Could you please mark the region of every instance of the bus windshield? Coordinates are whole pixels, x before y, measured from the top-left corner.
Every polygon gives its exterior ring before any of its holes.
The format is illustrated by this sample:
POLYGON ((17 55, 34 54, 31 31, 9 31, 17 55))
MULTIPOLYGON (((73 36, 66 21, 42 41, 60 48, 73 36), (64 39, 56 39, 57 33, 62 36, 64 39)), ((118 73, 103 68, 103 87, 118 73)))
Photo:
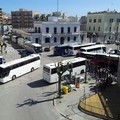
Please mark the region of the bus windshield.
POLYGON ((0 68, 0 78, 4 78, 4 77, 9 75, 10 69, 9 68, 5 68, 5 69, 1 67, 0 68))
POLYGON ((40 47, 34 47, 35 52, 38 53, 42 51, 42 48, 40 47))

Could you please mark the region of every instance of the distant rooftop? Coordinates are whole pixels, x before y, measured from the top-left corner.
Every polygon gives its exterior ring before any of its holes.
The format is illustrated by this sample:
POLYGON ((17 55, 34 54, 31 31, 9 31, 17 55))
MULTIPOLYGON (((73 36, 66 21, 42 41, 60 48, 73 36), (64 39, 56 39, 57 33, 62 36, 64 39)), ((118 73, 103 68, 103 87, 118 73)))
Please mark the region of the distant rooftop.
POLYGON ((108 9, 107 11, 103 11, 93 12, 88 12, 88 14, 105 14, 103 13, 107 14, 105 13, 110 14, 120 14, 120 12, 118 12, 115 10, 111 11, 108 9))

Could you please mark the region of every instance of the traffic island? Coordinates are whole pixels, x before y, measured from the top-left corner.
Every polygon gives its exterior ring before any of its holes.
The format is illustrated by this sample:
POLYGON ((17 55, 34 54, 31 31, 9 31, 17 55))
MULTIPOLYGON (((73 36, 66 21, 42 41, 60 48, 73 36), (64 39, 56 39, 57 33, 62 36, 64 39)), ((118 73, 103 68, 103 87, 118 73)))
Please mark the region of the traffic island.
POLYGON ((102 96, 100 92, 96 93, 90 93, 85 95, 80 98, 78 108, 84 112, 91 115, 101 118, 108 120, 113 120, 113 116, 109 108, 106 103, 106 101, 103 96, 102 96))

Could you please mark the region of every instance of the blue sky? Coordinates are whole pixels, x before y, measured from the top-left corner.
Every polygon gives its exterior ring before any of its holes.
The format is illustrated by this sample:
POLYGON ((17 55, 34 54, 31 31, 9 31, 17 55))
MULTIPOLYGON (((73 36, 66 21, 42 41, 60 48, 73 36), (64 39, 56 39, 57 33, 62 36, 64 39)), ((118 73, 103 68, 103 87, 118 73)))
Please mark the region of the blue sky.
MULTIPOLYGON (((107 10, 107 9, 112 10, 116 9, 119 13, 120 11, 120 0, 58 0, 58 10, 64 12, 68 14, 66 15, 80 16, 87 15, 87 14, 90 10, 91 12, 107 10)), ((0 0, 0 6, 3 10, 4 12, 11 13, 11 11, 18 11, 20 7, 21 8, 25 8, 29 10, 38 11, 43 14, 46 14, 51 13, 55 11, 57 11, 57 0, 0 0)))

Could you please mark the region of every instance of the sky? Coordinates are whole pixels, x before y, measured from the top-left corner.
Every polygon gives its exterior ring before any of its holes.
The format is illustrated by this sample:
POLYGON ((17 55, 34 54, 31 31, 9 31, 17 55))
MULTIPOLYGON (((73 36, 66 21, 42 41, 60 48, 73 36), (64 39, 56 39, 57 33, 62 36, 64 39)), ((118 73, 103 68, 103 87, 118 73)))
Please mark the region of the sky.
POLYGON ((119 12, 120 12, 120 0, 0 0, 0 9, 1 7, 3 11, 7 13, 11 13, 11 11, 17 11, 21 8, 24 8, 29 10, 38 11, 42 14, 49 14, 58 10, 58 11, 65 12, 67 15, 72 16, 87 16, 87 13, 90 12, 104 11, 110 9, 108 10, 113 11, 114 9, 119 12), (57 5, 57 1, 58 3, 58 8, 57 5))

